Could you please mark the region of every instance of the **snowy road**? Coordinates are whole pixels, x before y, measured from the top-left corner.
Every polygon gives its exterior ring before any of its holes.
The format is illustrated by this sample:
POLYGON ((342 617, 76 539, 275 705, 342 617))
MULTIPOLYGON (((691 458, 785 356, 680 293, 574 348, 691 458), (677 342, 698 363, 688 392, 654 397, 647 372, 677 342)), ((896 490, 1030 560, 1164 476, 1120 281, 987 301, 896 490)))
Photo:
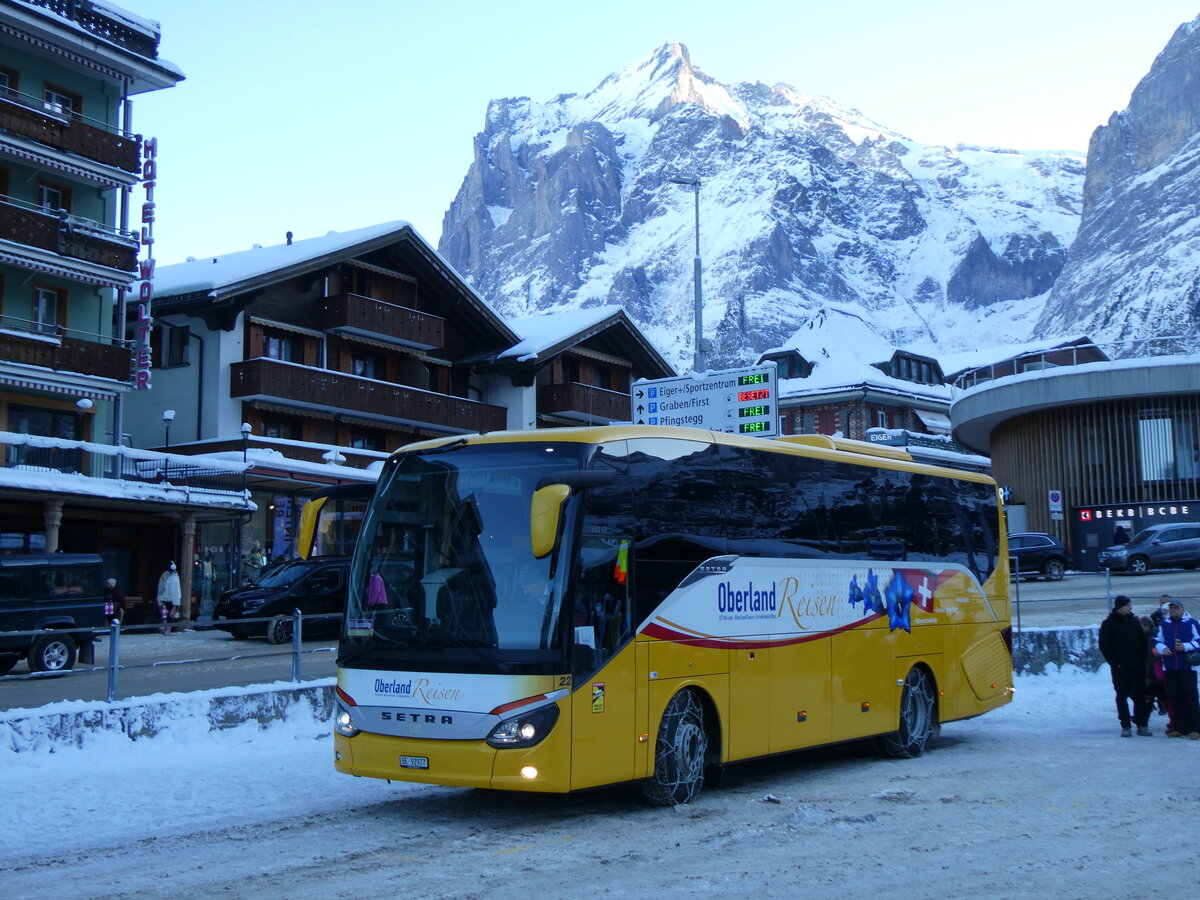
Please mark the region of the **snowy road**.
POLYGON ((393 785, 335 774, 325 726, 298 716, 263 733, 253 725, 214 735, 198 729, 134 743, 108 736, 81 750, 8 752, 0 756, 0 793, 12 813, 0 837, 0 889, 6 898, 221 896, 331 898, 394 894, 410 897, 551 897, 756 894, 844 899, 882 893, 903 898, 974 897, 1183 896, 1194 892, 1200 817, 1200 742, 1164 738, 1162 717, 1152 720, 1155 738, 1119 738, 1106 673, 1021 677, 1013 705, 975 720, 947 725, 931 751, 918 760, 883 760, 861 745, 731 767, 721 787, 707 790, 690 807, 645 809, 627 787, 565 798, 393 785))

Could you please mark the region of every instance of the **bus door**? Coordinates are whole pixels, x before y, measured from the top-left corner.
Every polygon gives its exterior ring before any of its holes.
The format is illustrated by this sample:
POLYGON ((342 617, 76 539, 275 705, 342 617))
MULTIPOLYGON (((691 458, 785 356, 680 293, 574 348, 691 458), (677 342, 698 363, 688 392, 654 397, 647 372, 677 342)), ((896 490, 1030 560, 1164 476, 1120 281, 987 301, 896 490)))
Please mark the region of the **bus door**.
POLYGON ((627 575, 631 540, 627 537, 588 535, 582 536, 573 602, 571 636, 572 684, 572 790, 633 779, 634 775, 636 740, 635 715, 637 693, 632 608, 627 575))

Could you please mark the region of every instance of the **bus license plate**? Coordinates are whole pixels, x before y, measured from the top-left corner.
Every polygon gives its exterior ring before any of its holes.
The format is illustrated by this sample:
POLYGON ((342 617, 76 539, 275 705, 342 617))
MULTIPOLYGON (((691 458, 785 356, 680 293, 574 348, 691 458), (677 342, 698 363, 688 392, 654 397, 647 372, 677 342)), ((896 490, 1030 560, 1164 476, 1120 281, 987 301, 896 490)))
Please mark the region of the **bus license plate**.
POLYGON ((429 769, 429 764, 428 758, 424 757, 404 756, 399 757, 400 766, 404 768, 421 769, 429 769))

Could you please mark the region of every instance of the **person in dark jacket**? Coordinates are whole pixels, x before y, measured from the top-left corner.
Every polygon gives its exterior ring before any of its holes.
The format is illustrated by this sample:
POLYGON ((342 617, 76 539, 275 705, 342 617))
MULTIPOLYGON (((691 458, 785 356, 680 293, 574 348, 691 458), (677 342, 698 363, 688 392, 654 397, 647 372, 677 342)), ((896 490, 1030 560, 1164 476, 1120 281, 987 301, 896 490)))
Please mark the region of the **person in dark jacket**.
POLYGON ((1132 723, 1140 736, 1152 736, 1148 723, 1150 710, 1145 691, 1145 666, 1148 647, 1140 622, 1133 614, 1130 597, 1119 595, 1114 600, 1113 609, 1101 625, 1099 633, 1099 649, 1109 665, 1116 698, 1116 706, 1123 738, 1132 736, 1131 719, 1129 704, 1132 699, 1133 706, 1132 723))
MULTIPOLYGON (((1157 629, 1152 619, 1148 616, 1141 616, 1139 620, 1147 640, 1147 655, 1145 667, 1146 677, 1146 698, 1152 715, 1156 707, 1160 715, 1166 715, 1168 710, 1165 685, 1161 676, 1161 663, 1154 652, 1154 645, 1157 629)), ((1167 730, 1173 730, 1169 720, 1167 730)))
POLYGON ((1174 730, 1168 732, 1168 736, 1175 737, 1187 736, 1194 740, 1200 740, 1200 705, 1198 701, 1196 672, 1187 660, 1187 653, 1200 650, 1200 626, 1183 608, 1179 601, 1173 599, 1168 602, 1168 616, 1162 621, 1155 639, 1155 652, 1162 659, 1166 686, 1174 721, 1174 730))

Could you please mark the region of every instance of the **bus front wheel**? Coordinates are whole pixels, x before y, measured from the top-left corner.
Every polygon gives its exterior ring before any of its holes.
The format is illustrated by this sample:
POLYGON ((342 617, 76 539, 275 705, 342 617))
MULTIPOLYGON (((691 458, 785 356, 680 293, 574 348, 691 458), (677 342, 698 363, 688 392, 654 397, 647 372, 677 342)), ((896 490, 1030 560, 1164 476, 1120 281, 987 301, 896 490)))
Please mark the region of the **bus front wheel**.
POLYGON ((899 727, 897 731, 880 738, 881 747, 885 755, 895 758, 915 758, 923 753, 936 727, 935 692, 931 677, 924 669, 914 668, 909 671, 904 683, 900 705, 899 727))
POLYGON ((689 803, 699 793, 704 781, 708 742, 705 726, 703 705, 693 691, 684 690, 674 696, 664 712, 657 737, 654 764, 654 774, 644 783, 643 792, 648 803, 654 806, 671 806, 689 803))

